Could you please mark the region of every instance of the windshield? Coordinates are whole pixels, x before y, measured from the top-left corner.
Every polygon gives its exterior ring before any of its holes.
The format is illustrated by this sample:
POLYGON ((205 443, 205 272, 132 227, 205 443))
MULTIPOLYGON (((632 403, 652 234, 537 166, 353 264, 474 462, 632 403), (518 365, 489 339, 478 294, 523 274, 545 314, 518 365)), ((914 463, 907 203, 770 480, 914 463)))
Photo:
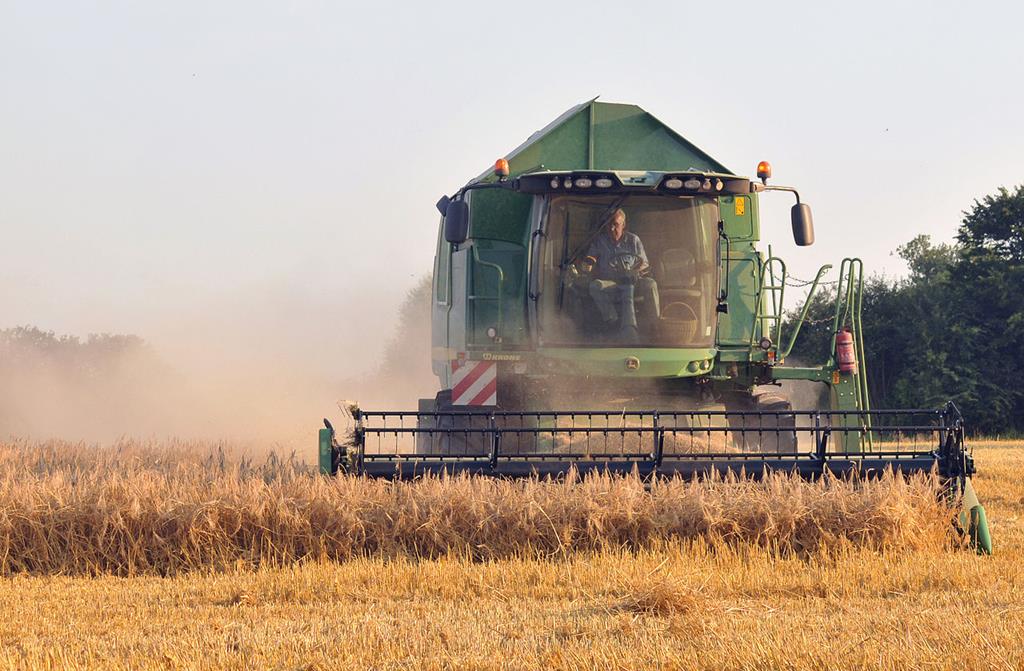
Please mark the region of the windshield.
POLYGON ((717 253, 717 206, 713 200, 687 197, 632 195, 599 197, 555 196, 550 202, 539 266, 541 291, 538 311, 543 344, 589 346, 712 347, 718 274, 717 253))

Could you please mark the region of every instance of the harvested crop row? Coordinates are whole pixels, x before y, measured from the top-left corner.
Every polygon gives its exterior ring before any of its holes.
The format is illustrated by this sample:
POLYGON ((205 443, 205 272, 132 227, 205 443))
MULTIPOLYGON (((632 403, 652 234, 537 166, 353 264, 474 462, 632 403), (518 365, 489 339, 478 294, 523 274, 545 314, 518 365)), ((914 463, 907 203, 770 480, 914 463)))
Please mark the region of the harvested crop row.
POLYGON ((853 546, 879 549, 940 547, 951 542, 949 509, 939 503, 934 479, 889 477, 857 483, 832 479, 809 483, 781 474, 759 481, 658 482, 648 491, 637 477, 592 477, 580 482, 503 481, 479 478, 428 478, 410 483, 374 481, 351 477, 327 478, 304 472, 293 464, 276 462, 258 468, 198 457, 180 448, 174 461, 153 462, 158 447, 122 445, 114 452, 74 454, 94 447, 41 445, 21 443, 0 446, 0 573, 165 574, 248 565, 277 565, 306 560, 344 560, 364 555, 430 558, 451 554, 485 560, 519 556, 556 556, 614 548, 649 548, 668 542, 700 541, 715 544, 762 546, 783 553, 823 552, 853 546), (52 463, 39 458, 50 452, 52 463))

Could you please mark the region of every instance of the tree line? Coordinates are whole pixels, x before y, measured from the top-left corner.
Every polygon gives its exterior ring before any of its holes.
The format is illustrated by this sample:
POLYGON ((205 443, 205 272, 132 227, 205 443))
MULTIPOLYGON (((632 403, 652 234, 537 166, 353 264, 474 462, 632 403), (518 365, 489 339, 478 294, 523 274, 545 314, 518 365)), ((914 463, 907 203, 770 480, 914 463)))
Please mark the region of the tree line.
POLYGON ((131 355, 141 357, 154 355, 149 345, 139 336, 106 333, 89 335, 85 338, 69 335, 59 335, 52 331, 46 331, 34 326, 21 326, 10 328, 0 329, 0 381, 6 381, 14 368, 29 371, 58 373, 68 379, 79 378, 84 380, 95 377, 103 377, 116 367, 122 364, 126 356, 131 355))
MULTIPOLYGON (((1003 435, 1024 433, 1024 184, 1011 190, 1004 188, 975 202, 964 214, 954 243, 935 243, 926 235, 920 235, 897 249, 910 268, 907 276, 898 280, 872 275, 865 282, 863 298, 863 335, 872 407, 881 408, 937 408, 950 399, 961 409, 972 432, 1003 435)), ((808 315, 794 348, 795 353, 827 353, 831 337, 835 292, 825 290, 812 297, 808 315)), ((788 315, 790 325, 799 313, 798 309, 788 315)))

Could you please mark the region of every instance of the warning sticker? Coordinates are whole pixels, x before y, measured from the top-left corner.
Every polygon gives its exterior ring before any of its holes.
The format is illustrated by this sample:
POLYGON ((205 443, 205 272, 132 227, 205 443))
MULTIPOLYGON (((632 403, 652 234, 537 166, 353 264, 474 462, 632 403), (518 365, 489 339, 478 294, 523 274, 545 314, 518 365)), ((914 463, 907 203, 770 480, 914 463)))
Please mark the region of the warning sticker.
POLYGON ((458 406, 465 406, 496 405, 496 383, 497 364, 492 362, 474 361, 461 361, 453 360, 451 381, 452 387, 452 404, 458 406))
POLYGON ((734 210, 735 216, 745 216, 745 206, 746 198, 741 196, 735 198, 734 203, 734 210))

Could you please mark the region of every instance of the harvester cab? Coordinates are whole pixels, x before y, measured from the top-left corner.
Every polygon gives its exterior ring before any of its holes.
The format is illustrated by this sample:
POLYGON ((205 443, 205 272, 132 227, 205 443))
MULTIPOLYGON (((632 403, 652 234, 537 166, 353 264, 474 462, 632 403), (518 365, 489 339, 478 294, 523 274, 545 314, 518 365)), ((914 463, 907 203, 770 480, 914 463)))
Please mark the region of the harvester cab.
POLYGON ((987 547, 987 525, 970 483, 973 463, 964 445, 962 421, 954 406, 929 410, 878 411, 870 409, 861 322, 863 263, 850 257, 840 264, 829 352, 802 354, 802 360, 822 360, 815 366, 786 366, 813 297, 831 266, 822 266, 810 286, 802 313, 790 324, 784 322, 783 301, 788 278, 785 261, 760 249, 759 197, 769 191, 788 191, 795 200, 790 216, 795 243, 803 247, 815 241, 811 211, 794 188, 770 184, 771 166, 762 161, 754 179, 736 174, 638 106, 590 101, 572 108, 450 196, 442 196, 432 288, 432 365, 442 390, 410 412, 353 410, 353 435, 340 442, 330 426, 321 431, 321 469, 387 477, 412 477, 425 472, 466 472, 500 476, 561 475, 592 470, 687 476, 734 472, 756 476, 767 470, 795 471, 808 476, 939 470, 953 495, 971 503, 963 519, 980 546, 987 547), (817 384, 829 400, 820 407, 795 409, 779 388, 786 380, 817 384))

